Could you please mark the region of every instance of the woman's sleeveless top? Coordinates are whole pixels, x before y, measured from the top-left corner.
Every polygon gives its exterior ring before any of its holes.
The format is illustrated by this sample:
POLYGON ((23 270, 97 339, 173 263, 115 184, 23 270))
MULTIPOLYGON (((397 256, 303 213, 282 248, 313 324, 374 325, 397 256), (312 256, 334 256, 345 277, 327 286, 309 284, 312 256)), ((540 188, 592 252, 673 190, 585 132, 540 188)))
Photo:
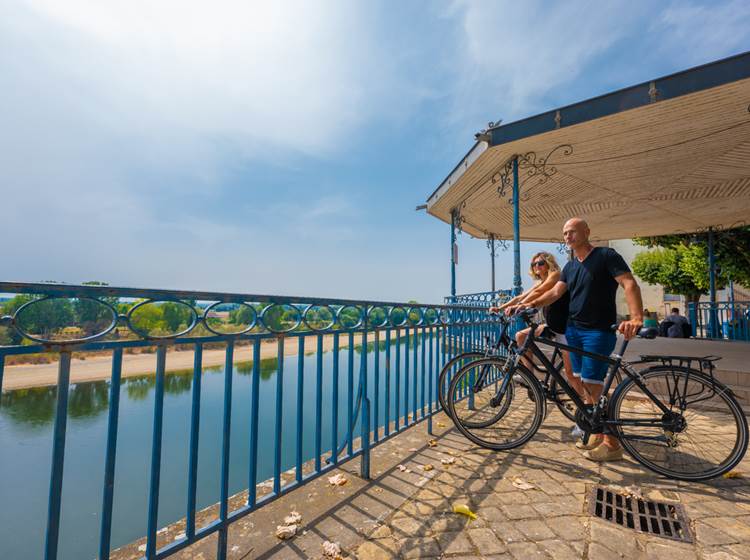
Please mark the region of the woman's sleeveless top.
POLYGON ((543 313, 546 323, 551 330, 559 334, 564 334, 566 330, 569 312, 569 293, 567 292, 559 299, 543 309, 543 313))

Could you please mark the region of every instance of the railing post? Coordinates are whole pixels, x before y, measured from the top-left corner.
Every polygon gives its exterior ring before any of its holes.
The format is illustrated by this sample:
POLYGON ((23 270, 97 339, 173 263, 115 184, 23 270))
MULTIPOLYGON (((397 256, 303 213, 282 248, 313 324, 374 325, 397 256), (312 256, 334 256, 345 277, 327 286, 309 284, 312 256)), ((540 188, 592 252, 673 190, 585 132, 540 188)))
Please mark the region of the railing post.
POLYGON ((105 468, 102 513, 100 532, 99 560, 107 560, 110 555, 111 528, 115 473, 116 445, 117 439, 120 393, 120 384, 122 364, 123 349, 120 347, 115 349, 113 353, 108 416, 108 426, 105 459, 105 468))
POLYGON ((370 431, 370 401, 368 397, 363 397, 362 404, 362 431, 361 435, 362 447, 362 453, 360 475, 363 479, 370 480, 370 441, 369 437, 370 431))
POLYGON ((166 348, 165 344, 158 344, 157 349, 157 356, 154 403, 154 413, 152 431, 152 446, 147 525, 146 557, 150 560, 156 557, 159 492, 161 469, 161 461, 164 391, 166 348))
POLYGON ((66 431, 68 396, 70 373, 71 351, 62 351, 60 355, 57 390, 57 396, 52 456, 52 467, 50 481, 47 528, 45 547, 45 560, 53 560, 57 558, 62 487, 66 431))
POLYGON ((691 326, 692 334, 693 338, 697 336, 698 328, 698 302, 688 302, 688 310, 691 326))

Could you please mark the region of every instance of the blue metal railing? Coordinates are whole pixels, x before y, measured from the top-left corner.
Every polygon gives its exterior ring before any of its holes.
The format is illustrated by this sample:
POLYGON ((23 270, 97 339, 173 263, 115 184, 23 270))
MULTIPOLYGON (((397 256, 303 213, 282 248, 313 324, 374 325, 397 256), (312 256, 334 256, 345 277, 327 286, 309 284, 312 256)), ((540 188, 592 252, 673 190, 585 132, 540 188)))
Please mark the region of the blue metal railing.
POLYGON ((0 282, 0 292, 17 295, 5 303, 7 314, 0 319, 6 340, 0 339, 0 394, 6 357, 52 352, 59 357, 45 546, 45 558, 52 559, 58 555, 72 352, 112 353, 99 544, 99 559, 110 558, 112 517, 123 354, 132 349, 155 347, 155 382, 148 492, 145 558, 165 558, 214 533, 218 533, 217 558, 226 558, 229 524, 333 468, 342 461, 361 456, 361 476, 369 478, 369 448, 426 418, 431 433, 432 415, 438 411, 436 375, 453 354, 480 346, 484 336, 496 332, 497 324, 481 306, 482 298, 470 299, 471 304, 433 305, 239 294, 0 282), (189 430, 185 536, 160 548, 157 544, 167 352, 187 348, 194 352, 189 430), (207 345, 224 348, 224 370, 219 517, 201 527, 196 526, 196 500, 203 352, 207 345), (252 347, 249 444, 248 495, 245 505, 231 512, 229 487, 232 384, 235 348, 240 345, 252 347), (294 373, 284 369, 285 338, 297 338, 295 475, 293 481, 282 486, 282 431, 285 379, 294 373), (258 415, 262 341, 277 339, 274 418, 262 418, 258 415), (307 382, 315 385, 314 454, 306 463, 303 451, 303 404, 307 382), (339 356, 341 337, 347 336, 345 446, 339 451, 339 356), (331 456, 327 462, 323 459, 323 378, 332 375, 331 456), (273 453, 272 492, 258 497, 258 453, 273 453), (315 339, 315 377, 306 375, 304 360, 307 338, 315 339), (274 431, 274 450, 259 450, 260 430, 274 431), (323 372, 324 342, 331 338, 333 354, 331 372, 323 372), (368 385, 368 352, 371 345, 374 356, 373 392, 368 385), (354 370, 357 338, 361 344, 358 380, 354 370), (391 392, 395 396, 395 409, 391 408, 391 392), (360 396, 355 410, 355 393, 360 396), (353 431, 359 422, 359 436, 353 431))
POLYGON ((688 303, 688 312, 693 336, 697 338, 712 339, 720 339, 750 342, 750 301, 726 301, 713 304, 708 302, 688 303))
POLYGON ((467 294, 461 294, 454 296, 446 296, 444 299, 445 303, 451 305, 457 305, 477 307, 488 307, 497 302, 501 303, 510 299, 513 297, 512 290, 497 290, 495 291, 480 292, 467 294))

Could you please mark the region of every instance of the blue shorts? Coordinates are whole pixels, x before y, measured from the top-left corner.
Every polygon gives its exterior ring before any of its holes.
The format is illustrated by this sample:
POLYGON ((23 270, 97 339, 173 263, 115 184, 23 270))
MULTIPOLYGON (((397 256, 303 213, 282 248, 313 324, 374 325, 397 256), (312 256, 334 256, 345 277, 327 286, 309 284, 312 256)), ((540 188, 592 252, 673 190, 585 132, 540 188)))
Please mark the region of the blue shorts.
MULTIPOLYGON (((569 323, 565 335, 569 346, 581 349, 588 352, 609 356, 615 347, 616 341, 616 336, 615 332, 592 329, 585 329, 569 323)), ((570 352, 573 371, 573 375, 582 379, 586 383, 602 385, 608 369, 608 363, 570 352)))

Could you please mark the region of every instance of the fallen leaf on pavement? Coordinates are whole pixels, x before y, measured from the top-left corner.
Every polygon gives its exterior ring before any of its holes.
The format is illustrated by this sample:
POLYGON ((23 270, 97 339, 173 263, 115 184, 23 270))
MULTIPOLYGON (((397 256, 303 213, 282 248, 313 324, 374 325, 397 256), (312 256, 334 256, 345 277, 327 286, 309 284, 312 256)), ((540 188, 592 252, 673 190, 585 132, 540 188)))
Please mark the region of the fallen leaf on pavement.
POLYGON ((339 558, 341 554, 341 548, 338 542, 324 541, 322 544, 323 554, 325 557, 332 558, 339 558))
POLYGON ((724 474, 723 477, 728 479, 735 478, 743 478, 744 475, 739 471, 732 470, 724 474))
POLYGON ((522 490, 528 490, 533 489, 536 487, 532 484, 531 484, 519 477, 516 477, 512 482, 513 486, 522 490))
POLYGON ((473 512, 470 509, 467 505, 463 504, 453 504, 453 512, 466 516, 473 520, 477 518, 477 515, 473 512))
POLYGON ((430 471, 434 469, 433 465, 429 464, 426 464, 421 466, 421 467, 425 472, 430 471))
POLYGON ((347 478, 342 474, 336 474, 336 475, 329 477, 328 478, 328 482, 330 485, 337 486, 342 486, 348 482, 347 478))
POLYGON ((434 439, 432 439, 428 441, 428 446, 431 447, 436 447, 437 445, 437 441, 434 439))
POLYGON ((445 458, 441 459, 441 463, 444 465, 451 465, 455 463, 455 458, 451 457, 447 458, 445 458))
POLYGON ((277 526, 275 536, 280 539, 284 540, 292 538, 296 534, 297 530, 297 525, 294 524, 290 525, 283 525, 277 526))
POLYGON ((301 521, 302 517, 300 513, 296 511, 292 511, 289 515, 284 518, 284 523, 287 525, 297 524, 301 521))

